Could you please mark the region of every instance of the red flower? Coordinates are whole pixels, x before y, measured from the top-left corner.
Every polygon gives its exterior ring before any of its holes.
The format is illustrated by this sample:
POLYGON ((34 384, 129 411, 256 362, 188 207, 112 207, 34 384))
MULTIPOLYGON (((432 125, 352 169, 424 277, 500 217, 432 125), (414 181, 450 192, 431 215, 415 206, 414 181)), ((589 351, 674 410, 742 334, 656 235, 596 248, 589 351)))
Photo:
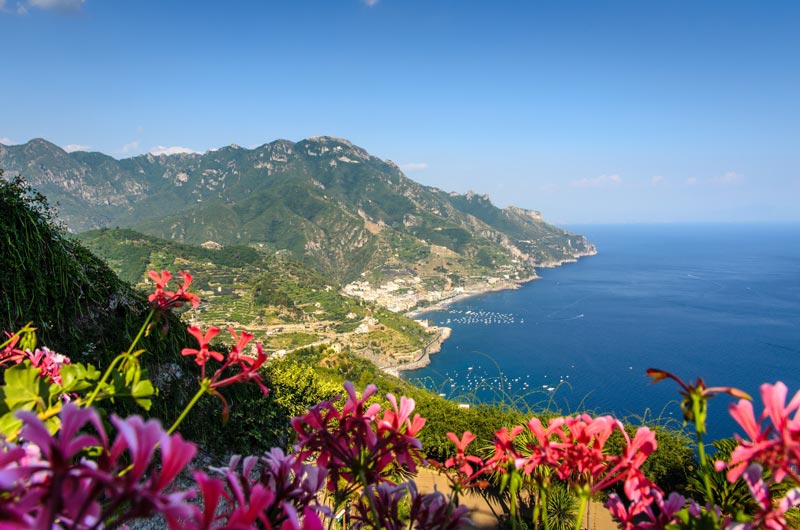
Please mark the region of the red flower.
MULTIPOLYGON (((261 389, 264 396, 269 392, 268 388, 264 385, 259 371, 268 357, 264 352, 261 344, 257 344, 257 357, 240 356, 232 351, 225 363, 216 371, 211 380, 210 388, 215 389, 222 388, 238 382, 246 383, 254 380, 261 389), (239 362, 240 371, 232 376, 222 378, 223 372, 235 362, 239 362)), ((243 335, 247 334, 243 331, 243 335)))
POLYGON ((155 291, 149 295, 148 299, 154 309, 163 310, 167 310, 173 307, 180 307, 187 302, 191 304, 195 308, 199 306, 200 298, 196 295, 187 291, 192 281, 192 275, 186 272, 178 271, 184 282, 178 285, 178 290, 174 292, 165 290, 172 276, 168 271, 164 270, 160 274, 155 271, 149 271, 148 275, 156 285, 155 291))
POLYGON ((205 336, 197 326, 192 326, 186 329, 191 335, 195 337, 199 344, 200 349, 184 348, 181 353, 185 356, 191 355, 195 355, 195 362, 205 369, 205 365, 210 357, 218 361, 222 361, 224 357, 221 353, 209 349, 209 342, 218 334, 220 330, 214 326, 210 327, 205 336))
POLYGON ((229 359, 242 365, 246 363, 247 364, 252 365, 255 360, 251 357, 243 355, 246 346, 255 336, 245 331, 241 331, 241 336, 239 337, 233 327, 230 325, 228 329, 235 342, 229 354, 229 359))
POLYGON ((516 465, 524 459, 515 446, 513 441, 523 430, 523 426, 514 426, 510 432, 505 426, 500 430, 495 432, 495 454, 486 462, 487 466, 493 467, 498 471, 502 472, 506 470, 503 466, 510 464, 516 465))

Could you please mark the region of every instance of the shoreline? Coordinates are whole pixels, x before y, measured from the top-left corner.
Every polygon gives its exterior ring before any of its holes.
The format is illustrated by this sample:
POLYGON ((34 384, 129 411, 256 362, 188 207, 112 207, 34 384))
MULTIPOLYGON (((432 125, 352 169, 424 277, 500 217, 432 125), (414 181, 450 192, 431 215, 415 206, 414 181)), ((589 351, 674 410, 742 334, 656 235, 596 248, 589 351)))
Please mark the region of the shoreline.
MULTIPOLYGON (((532 276, 517 280, 503 280, 491 285, 474 286, 469 290, 452 296, 425 307, 414 309, 405 313, 407 317, 415 319, 427 313, 442 310, 457 302, 463 301, 472 297, 487 293, 518 289, 526 284, 541 278, 535 271, 532 276)), ((381 368, 385 373, 401 378, 402 372, 420 369, 430 364, 430 355, 440 352, 443 344, 452 334, 452 329, 445 327, 437 327, 440 332, 435 340, 425 347, 421 356, 416 360, 389 367, 381 368)), ((597 249, 588 252, 576 255, 572 258, 560 261, 541 264, 536 268, 553 268, 561 266, 567 263, 576 263, 580 258, 593 256, 597 254, 597 249)))
POLYGON ((473 287, 463 292, 438 301, 430 305, 420 308, 416 308, 406 313, 405 316, 414 319, 427 313, 445 309, 454 303, 476 296, 487 293, 509 290, 515 290, 520 288, 525 284, 540 279, 539 275, 535 275, 530 277, 518 280, 506 280, 500 281, 492 285, 488 285, 480 287, 473 287))

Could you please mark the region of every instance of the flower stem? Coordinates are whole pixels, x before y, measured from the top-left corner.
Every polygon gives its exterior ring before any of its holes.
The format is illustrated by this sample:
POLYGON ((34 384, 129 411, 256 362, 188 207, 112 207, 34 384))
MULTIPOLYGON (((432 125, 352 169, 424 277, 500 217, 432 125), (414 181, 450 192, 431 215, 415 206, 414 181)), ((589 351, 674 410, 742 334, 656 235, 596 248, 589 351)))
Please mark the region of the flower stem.
POLYGON ((100 389, 110 376, 112 371, 121 360, 131 355, 136 345, 143 335, 146 329, 150 323, 155 313, 155 310, 151 309, 145 321, 141 327, 137 335, 132 343, 126 353, 118 355, 112 362, 106 370, 94 390, 90 395, 88 400, 84 406, 87 408, 92 405, 98 394, 100 389))
POLYGON ((372 515, 374 519, 374 528, 381 528, 379 516, 376 508, 374 499, 372 491, 367 483, 365 475, 362 469, 359 474, 362 483, 366 492, 368 501, 372 515))
POLYGON ((702 475, 706 494, 706 498, 709 503, 714 504, 713 494, 706 464, 706 458, 702 435, 705 427, 704 422, 704 416, 701 416, 700 403, 700 398, 695 397, 692 401, 693 412, 695 419, 697 444, 699 460, 699 471, 702 475))
POLYGON ((578 513, 576 519, 575 530, 582 528, 582 524, 585 513, 588 505, 589 495, 583 492, 579 493, 579 506, 578 513))
POLYGON ((121 354, 114 358, 114 359, 108 367, 100 380, 96 385, 94 390, 93 390, 83 408, 89 408, 93 402, 96 398, 100 390, 105 383, 109 378, 112 371, 122 359, 126 358, 128 354, 121 354))
POLYGON ((208 379, 203 379, 200 384, 200 387, 196 393, 167 432, 167 434, 172 434, 178 427, 198 401, 208 390, 212 381, 208 379))
POLYGON ((134 349, 136 345, 141 338, 145 332, 153 317, 155 313, 155 309, 151 309, 144 323, 141 327, 136 337, 130 346, 126 354, 130 355, 134 349))

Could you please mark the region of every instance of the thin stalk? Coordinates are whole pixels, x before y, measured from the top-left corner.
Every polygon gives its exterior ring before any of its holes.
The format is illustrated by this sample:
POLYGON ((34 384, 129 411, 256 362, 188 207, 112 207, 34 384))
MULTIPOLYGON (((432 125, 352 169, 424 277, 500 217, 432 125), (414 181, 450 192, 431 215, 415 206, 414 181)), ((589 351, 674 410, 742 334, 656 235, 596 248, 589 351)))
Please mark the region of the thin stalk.
POLYGON ((107 369, 91 394, 85 406, 87 408, 92 405, 93 401, 95 400, 100 389, 110 376, 112 371, 121 360, 131 355, 136 345, 143 335, 147 327, 150 323, 155 313, 155 310, 151 309, 144 323, 141 327, 136 337, 130 346, 126 353, 118 355, 112 362, 107 369))
POLYGON ((126 353, 129 355, 132 353, 136 345, 143 335, 151 321, 155 313, 155 309, 151 309, 144 323, 140 329, 136 337, 130 346, 126 353))
POLYGON ((129 354, 121 354, 114 358, 114 359, 108 367, 100 380, 96 385, 93 391, 90 395, 84 407, 85 408, 89 408, 92 404, 104 383, 108 380, 113 370, 121 360, 125 358, 129 354))
POLYGON ((575 529, 577 530, 582 527, 583 518, 586 512, 588 504, 589 496, 585 493, 580 493, 579 496, 579 506, 578 513, 576 518, 576 522, 575 529))
POLYGON ((170 428, 167 432, 167 434, 172 434, 178 427, 201 397, 207 392, 212 380, 208 379, 205 379, 200 382, 200 387, 196 393, 170 428))
POLYGON ((367 483, 363 470, 359 473, 362 485, 363 484, 367 494, 367 497, 371 512, 374 520, 374 524, 377 529, 381 527, 378 513, 375 504, 373 494, 367 483))
POLYGON ((692 400, 692 406, 695 420, 697 441, 699 460, 700 461, 699 466, 703 479, 707 501, 713 504, 713 495, 710 480, 707 472, 705 451, 703 442, 702 433, 704 426, 699 424, 697 420, 700 418, 700 401, 696 398, 692 400))
POLYGON ((542 527, 545 530, 549 528, 548 519, 548 507, 547 505, 548 501, 547 488, 542 487, 540 491, 540 497, 542 505, 541 504, 542 509, 541 513, 542 527))

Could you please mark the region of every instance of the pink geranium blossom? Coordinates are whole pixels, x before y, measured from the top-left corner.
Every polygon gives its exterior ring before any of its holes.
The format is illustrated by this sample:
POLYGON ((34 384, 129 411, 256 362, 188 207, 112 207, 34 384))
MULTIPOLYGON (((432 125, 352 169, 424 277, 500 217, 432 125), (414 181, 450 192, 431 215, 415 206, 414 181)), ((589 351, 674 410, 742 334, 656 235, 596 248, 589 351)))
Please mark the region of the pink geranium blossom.
POLYGON ((729 407, 730 414, 745 431, 746 438, 737 435, 738 445, 732 454, 728 467, 727 479, 732 482, 739 478, 752 463, 760 463, 771 471, 776 482, 781 483, 788 475, 796 482, 800 482, 797 471, 800 460, 800 418, 797 413, 800 408, 800 391, 786 405, 787 387, 780 381, 774 385, 764 384, 760 388, 764 409, 759 419, 755 418, 752 404, 744 399, 729 407))

